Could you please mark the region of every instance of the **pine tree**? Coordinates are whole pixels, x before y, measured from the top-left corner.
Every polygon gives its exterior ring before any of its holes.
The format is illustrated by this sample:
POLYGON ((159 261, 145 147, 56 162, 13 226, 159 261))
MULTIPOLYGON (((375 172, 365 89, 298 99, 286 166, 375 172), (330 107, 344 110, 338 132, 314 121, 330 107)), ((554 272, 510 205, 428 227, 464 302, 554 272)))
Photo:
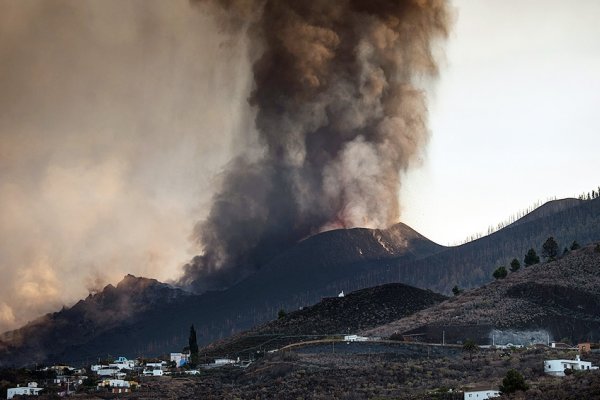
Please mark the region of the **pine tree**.
POLYGON ((549 237, 544 243, 542 247, 542 255, 546 260, 551 261, 555 259, 556 259, 559 250, 559 246, 555 239, 553 237, 549 237))
POLYGON ((573 242, 570 248, 571 251, 579 249, 581 247, 578 243, 577 241, 573 241, 573 242))
POLYGON ((284 309, 280 309, 278 312, 278 319, 282 319, 285 318, 286 314, 285 310, 284 309))
POLYGON ((511 262, 510 264, 510 268, 511 272, 515 272, 519 270, 521 265, 520 266, 520 261, 519 263, 518 259, 514 258, 511 262))
POLYGON ((456 284, 452 289, 452 291, 454 295, 454 296, 458 296, 458 295, 463 292, 462 291, 456 284))
POLYGON ((508 272, 504 266, 501 266, 494 271, 493 276, 496 279, 501 279, 506 278, 506 277, 508 274, 508 272))
POLYGON ((198 348, 196 332, 193 323, 190 328, 189 340, 188 341, 189 345, 190 357, 190 365, 193 369, 198 363, 199 359, 199 348, 198 348))
POLYGON ((524 258, 524 263, 526 267, 536 264, 540 263, 540 259, 539 257, 533 248, 529 249, 524 258))

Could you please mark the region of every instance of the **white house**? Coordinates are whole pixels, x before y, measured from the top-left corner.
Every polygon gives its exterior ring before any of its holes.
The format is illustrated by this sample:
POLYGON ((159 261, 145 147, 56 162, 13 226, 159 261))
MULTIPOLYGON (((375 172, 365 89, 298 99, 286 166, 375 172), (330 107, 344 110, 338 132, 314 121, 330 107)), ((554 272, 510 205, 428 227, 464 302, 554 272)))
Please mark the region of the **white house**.
POLYGON ((110 388, 112 393, 126 393, 131 391, 131 387, 139 383, 132 381, 126 381, 122 379, 106 379, 99 383, 98 384, 98 388, 110 388))
POLYGON ((121 379, 106 379, 101 382, 98 383, 98 387, 124 387, 129 388, 133 384, 137 384, 136 382, 128 381, 121 379))
POLYGON ((221 365, 235 364, 236 361, 232 359, 220 358, 216 358, 214 364, 216 365, 223 366, 221 365))
POLYGON ((488 399, 501 396, 499 390, 487 389, 473 389, 470 391, 464 391, 464 400, 481 400, 488 399))
POLYGON ((170 360, 171 362, 175 362, 176 367, 181 367, 187 364, 189 360, 189 354, 187 353, 170 353, 170 360))
POLYGON ((143 371, 143 375, 146 376, 163 376, 163 370, 161 369, 147 369, 143 371))
POLYGON ((132 370, 135 366, 135 361, 133 360, 129 360, 126 358, 121 356, 116 360, 108 366, 114 368, 116 368, 120 370, 124 369, 127 370, 132 370))
POLYGON ((96 372, 101 369, 105 369, 108 368, 108 365, 103 365, 99 364, 97 365, 91 365, 91 371, 96 372))
POLYGON ((188 375, 200 375, 200 371, 195 369, 193 370, 186 370, 184 373, 188 375))
POLYGON ((344 341, 351 342, 359 342, 368 341, 368 338, 366 337, 355 335, 345 335, 344 337, 344 341))
POLYGON ((162 369, 166 368, 166 362, 164 361, 160 361, 162 362, 150 362, 146 363, 146 367, 148 368, 157 369, 162 369))
POLYGON ((39 388, 37 382, 30 382, 26 387, 22 387, 10 388, 7 389, 7 399, 11 399, 17 395, 29 395, 38 396, 39 392, 43 390, 43 388, 39 388))
POLYGON ((97 369, 96 372, 98 376, 116 376, 118 375, 120 371, 118 368, 114 367, 104 367, 106 368, 97 369))
POLYGON ((599 368, 596 366, 592 366, 592 363, 587 361, 581 361, 578 354, 574 360, 566 360, 562 359, 550 360, 544 360, 544 372, 550 375, 559 376, 565 376, 564 372, 566 369, 577 370, 594 370, 599 368))

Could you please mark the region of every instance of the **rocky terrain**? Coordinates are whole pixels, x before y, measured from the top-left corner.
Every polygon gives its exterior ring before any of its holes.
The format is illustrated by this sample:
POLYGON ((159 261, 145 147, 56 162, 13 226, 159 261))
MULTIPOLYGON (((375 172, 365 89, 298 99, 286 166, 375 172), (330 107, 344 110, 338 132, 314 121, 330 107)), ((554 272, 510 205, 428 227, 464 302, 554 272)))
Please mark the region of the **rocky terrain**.
POLYGON ((215 355, 244 356, 251 350, 266 350, 279 348, 290 343, 335 335, 343 335, 356 332, 361 329, 378 326, 409 315, 442 302, 447 297, 435 293, 401 284, 387 284, 350 293, 343 297, 326 298, 315 305, 291 312, 276 320, 210 345, 200 351, 208 356, 215 355))
POLYGON ((560 400, 583 399, 600 399, 600 371, 593 371, 588 374, 577 374, 559 379, 546 379, 542 381, 535 387, 525 392, 519 392, 512 394, 503 396, 503 398, 515 400, 560 400))
POLYGON ((101 292, 90 295, 69 308, 64 308, 60 311, 40 317, 21 328, 0 335, 0 352, 4 361, 0 360, 0 364, 17 365, 29 362, 37 362, 45 360, 50 354, 87 342, 90 338, 130 322, 137 320, 150 310, 160 310, 187 297, 188 293, 153 279, 139 278, 128 274, 117 286, 107 285, 101 292))
POLYGON ((548 331, 551 337, 557 340, 564 338, 574 341, 587 340, 600 337, 600 252, 595 244, 569 253, 556 261, 538 264, 509 274, 507 278, 498 280, 482 287, 469 290, 442 303, 399 320, 364 332, 368 335, 383 336, 406 333, 424 333, 423 340, 440 341, 443 329, 448 336, 454 326, 459 327, 457 334, 463 337, 450 338, 446 336, 448 340, 464 340, 472 328, 475 332, 471 337, 480 335, 481 328, 489 333, 490 328, 502 330, 548 331))
MULTIPOLYGON (((572 358, 574 352, 537 349, 507 351, 482 350, 474 354, 472 361, 460 347, 450 348, 438 355, 428 351, 427 347, 414 344, 398 344, 398 346, 417 347, 412 357, 399 354, 362 352, 350 354, 339 352, 312 354, 297 352, 282 352, 269 355, 245 369, 230 367, 205 370, 197 377, 178 376, 142 379, 140 389, 132 393, 115 395, 90 389, 88 393, 79 393, 71 397, 82 399, 103 399, 124 398, 144 400, 157 399, 336 399, 342 400, 367 399, 423 400, 428 399, 451 400, 463 400, 463 391, 478 387, 497 389, 509 369, 517 369, 524 377, 530 388, 527 392, 520 392, 508 398, 517 399, 594 399, 600 385, 600 371, 591 371, 564 378, 547 376, 543 371, 543 360, 550 358, 572 358)), ((584 358, 598 365, 600 355, 592 354, 584 358)))
POLYGON ((331 283, 343 281, 345 290, 371 286, 371 282, 357 280, 350 284, 345 280, 349 277, 359 277, 383 260, 392 259, 410 261, 433 254, 444 249, 403 224, 398 224, 386 230, 354 229, 330 231, 308 238, 277 257, 258 274, 243 281, 228 290, 194 295, 153 280, 128 276, 115 287, 108 285, 103 291, 58 312, 44 316, 22 328, 0 336, 0 366, 58 361, 82 364, 101 356, 118 353, 132 358, 142 355, 154 355, 179 350, 186 345, 190 325, 195 324, 202 345, 275 318, 279 309, 294 309, 313 304, 326 296, 336 295, 342 289, 331 283))
MULTIPOLYGON (((130 357, 154 355, 180 350, 187 342, 187 336, 191 323, 196 326, 199 344, 204 345, 275 319, 279 309, 296 310, 319 302, 323 297, 334 296, 342 290, 348 292, 393 282, 398 282, 447 294, 455 284, 463 288, 475 287, 490 282, 493 269, 515 258, 521 258, 531 246, 540 253, 541 244, 549 236, 554 236, 562 248, 576 240, 584 246, 600 238, 600 198, 589 200, 564 199, 547 204, 497 232, 461 246, 447 248, 433 243, 404 224, 398 224, 386 230, 355 229, 329 231, 308 238, 277 255, 252 275, 225 290, 189 295, 165 285, 160 291, 156 285, 140 286, 132 301, 112 301, 96 304, 93 296, 74 306, 43 317, 18 330, 0 336, 0 366, 28 363, 60 361, 78 364, 108 354, 120 354, 130 357), (146 289, 151 302, 144 300, 146 289), (31 338, 25 344, 23 337, 31 338)), ((574 337, 572 332, 595 332, 595 321, 576 316, 587 311, 576 309, 575 318, 564 319, 565 324, 552 328, 553 335, 574 337)), ((493 306, 507 314, 509 305, 519 310, 520 292, 538 291, 540 298, 547 298, 545 291, 556 288, 523 286, 505 294, 512 296, 510 302, 503 304, 497 299, 493 306)), ((531 311, 540 318, 532 322, 531 316, 516 314, 515 324, 552 327, 556 318, 544 322, 539 311, 546 306, 540 301, 531 300, 531 311)), ((494 320, 484 316, 477 319, 480 327, 478 335, 486 336, 494 320)), ((109 285, 96 299, 113 299, 109 285)), ((469 305, 465 296, 466 307, 491 308, 490 304, 469 305)), ((568 288, 569 294, 575 296, 575 289, 568 288)), ((416 329, 424 324, 409 325, 416 329)), ((565 306, 562 302, 554 308, 565 306)))

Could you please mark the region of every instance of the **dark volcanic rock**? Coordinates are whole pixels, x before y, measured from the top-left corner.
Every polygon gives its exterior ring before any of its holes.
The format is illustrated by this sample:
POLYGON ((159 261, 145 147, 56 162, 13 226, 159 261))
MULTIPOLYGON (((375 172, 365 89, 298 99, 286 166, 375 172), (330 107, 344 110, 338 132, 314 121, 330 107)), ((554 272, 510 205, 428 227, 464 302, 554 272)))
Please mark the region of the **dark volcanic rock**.
POLYGON ((600 337, 600 254, 594 244, 573 252, 554 262, 538 264, 511 274, 505 279, 499 280, 480 288, 471 290, 424 311, 369 331, 370 335, 389 336, 395 332, 426 333, 425 337, 431 340, 439 340, 442 331, 451 332, 453 327, 460 326, 462 331, 460 339, 481 337, 480 327, 508 330, 546 330, 557 340, 568 338, 574 342, 600 337), (468 331, 473 326, 473 332, 468 331))
MULTIPOLYGON (((515 223, 493 234, 461 246, 448 248, 435 244, 405 225, 399 224, 385 230, 355 229, 331 231, 310 237, 275 257, 254 274, 224 291, 185 296, 155 281, 147 287, 143 284, 128 286, 127 280, 116 288, 107 287, 105 291, 61 312, 47 315, 21 329, 0 336, 0 365, 53 361, 84 362, 108 354, 120 354, 131 357, 158 354, 179 350, 186 344, 190 325, 195 324, 200 344, 207 344, 276 318, 279 309, 296 310, 344 290, 348 292, 393 282, 399 282, 447 294, 455 284, 465 289, 490 282, 493 269, 516 257, 520 259, 531 246, 538 249, 548 236, 554 236, 562 248, 576 240, 583 245, 600 239, 600 199, 582 201, 558 201, 542 207, 515 223)), ((464 304, 473 316, 490 307, 497 307, 500 315, 514 315, 514 319, 500 318, 496 320, 484 314, 478 325, 510 326, 551 326, 557 337, 584 331, 595 332, 594 319, 580 318, 579 313, 589 313, 589 307, 574 310, 571 317, 559 311, 560 319, 544 310, 550 308, 541 303, 550 287, 525 287, 510 293, 513 301, 491 304, 493 296, 481 304, 464 304), (538 300, 520 298, 529 292, 537 293, 538 300), (519 307, 529 306, 529 313, 521 313, 519 307)), ((584 278, 576 290, 587 290, 584 278)), ((554 308, 564 307, 564 300, 557 301, 554 308)), ((459 315, 453 325, 459 325, 464 318, 459 315)), ((552 279, 561 284, 561 275, 552 279)))
POLYGON ((292 312, 281 318, 210 346, 201 351, 207 355, 244 354, 250 349, 261 348, 275 348, 304 339, 309 339, 313 336, 322 336, 355 333, 359 330, 384 324, 412 314, 444 301, 446 297, 439 294, 401 284, 388 284, 371 288, 359 290, 342 297, 325 298, 316 305, 292 312))
POLYGON ((361 278, 365 272, 390 259, 411 261, 442 251, 443 247, 433 243, 404 224, 398 224, 386 230, 356 229, 330 231, 308 238, 277 257, 256 274, 225 291, 191 295, 154 280, 128 276, 115 288, 110 284, 101 292, 57 313, 47 315, 20 329, 3 334, 0 338, 0 364, 16 365, 47 361, 60 361, 82 363, 107 354, 118 354, 128 356, 152 355, 179 350, 186 344, 190 325, 195 323, 201 345, 222 338, 273 318, 280 308, 293 309, 314 303, 327 295, 337 294, 341 289, 350 290, 375 285, 371 280, 361 278))
POLYGON ((290 313, 286 317, 268 324, 261 328, 260 332, 295 334, 329 334, 353 332, 369 327, 380 325, 386 321, 392 321, 409 315, 444 301, 448 297, 432 292, 397 283, 383 285, 353 292, 343 297, 326 298, 315 305, 290 313))
MULTIPOLYGON (((51 355, 64 351, 64 349, 86 343, 92 338, 117 327, 134 322, 148 310, 160 309, 187 296, 189 294, 153 279, 141 278, 128 275, 116 286, 108 285, 99 293, 89 295, 85 300, 81 300, 72 307, 40 317, 19 329, 0 334, 0 365, 18 365, 45 362, 51 355)), ((83 356, 79 353, 73 356, 79 360, 83 356)))

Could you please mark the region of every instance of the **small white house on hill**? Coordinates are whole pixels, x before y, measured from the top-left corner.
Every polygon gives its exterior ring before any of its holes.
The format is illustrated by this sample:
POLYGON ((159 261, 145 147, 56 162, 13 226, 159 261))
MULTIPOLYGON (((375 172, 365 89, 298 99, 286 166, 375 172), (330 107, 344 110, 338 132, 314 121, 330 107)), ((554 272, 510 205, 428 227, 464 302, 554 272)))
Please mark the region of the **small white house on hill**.
POLYGON ((98 376, 117 376, 120 372, 120 370, 118 368, 114 367, 109 367, 105 368, 98 369, 94 372, 96 372, 98 376))
POLYGON ((236 360, 224 358, 217 358, 216 360, 215 358, 214 364, 220 366, 232 364, 235 364, 236 360))
POLYGON ((367 337, 355 335, 345 335, 344 337, 344 341, 349 342, 362 342, 370 340, 367 337))
POLYGON ((158 362, 150 362, 146 363, 146 368, 151 369, 166 369, 167 365, 166 361, 162 361, 158 362))
POLYGON ((98 383, 98 387, 129 387, 131 386, 129 381, 127 381, 120 379, 106 379, 101 382, 98 383))
POLYGON ((134 381, 126 381, 122 379, 106 379, 99 383, 98 384, 98 388, 108 388, 113 393, 127 393, 131 391, 131 388, 138 385, 138 383, 134 381))
POLYGON ((15 388, 7 388, 7 400, 11 399, 15 396, 19 395, 24 396, 35 396, 39 395, 39 392, 43 390, 43 388, 39 388, 37 382, 31 382, 25 387, 21 387, 19 386, 15 388))
POLYGON ((499 390, 488 389, 481 389, 473 389, 464 392, 464 400, 483 400, 501 396, 499 390))
POLYGON ((132 370, 135 366, 135 361, 133 360, 129 360, 126 358, 121 356, 117 358, 114 362, 109 365, 109 367, 114 368, 116 368, 120 370, 124 369, 127 370, 132 370))
POLYGON ((147 369, 143 371, 143 375, 146 376, 151 376, 155 377, 159 376, 163 376, 164 373, 162 369, 147 369))
POLYGON ((569 369, 574 371, 581 370, 594 370, 599 368, 596 366, 592 366, 592 363, 587 361, 581 361, 578 354, 574 360, 563 360, 565 359, 545 360, 544 363, 544 372, 547 374, 557 376, 565 376, 565 370, 569 369))

